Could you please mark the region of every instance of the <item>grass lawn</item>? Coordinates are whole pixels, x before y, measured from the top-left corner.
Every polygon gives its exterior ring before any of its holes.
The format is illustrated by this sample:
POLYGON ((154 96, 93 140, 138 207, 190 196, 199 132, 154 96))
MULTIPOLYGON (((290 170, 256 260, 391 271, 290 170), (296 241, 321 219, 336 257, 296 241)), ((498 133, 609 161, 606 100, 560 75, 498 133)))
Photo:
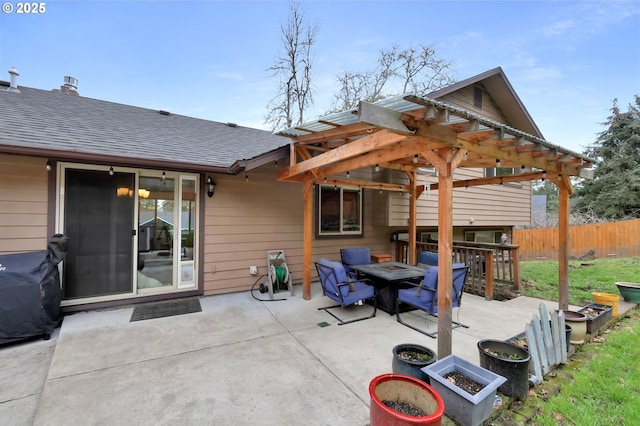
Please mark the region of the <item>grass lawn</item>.
MULTIPOLYGON (((615 282, 640 282, 640 256, 630 258, 599 259, 587 261, 569 261, 569 303, 573 305, 582 306, 593 303, 592 292, 601 292, 619 295, 615 282)), ((540 298, 547 300, 558 300, 558 261, 527 261, 520 263, 522 281, 521 290, 522 295, 540 298)))
MULTIPOLYGON (((640 331, 640 308, 637 306, 625 314, 613 319, 585 344, 576 346, 576 351, 565 365, 560 366, 547 375, 542 383, 531 389, 528 396, 522 401, 515 401, 494 414, 487 424, 496 426, 507 425, 592 425, 596 426, 621 425, 625 426, 640 425, 640 331)), ((591 292, 596 291, 619 294, 615 282, 640 282, 640 257, 622 259, 608 259, 588 261, 571 261, 569 269, 569 304, 582 306, 593 302, 591 292)), ((547 261, 521 262, 521 275, 523 279, 522 294, 549 300, 558 300, 558 263, 547 261)))
POLYGON ((532 426, 545 425, 558 425, 631 426, 640 424, 640 369, 640 310, 637 306, 624 315, 610 321, 607 328, 588 342, 579 346, 567 364, 559 367, 546 376, 544 382, 531 389, 528 396, 522 401, 513 402, 510 406, 499 411, 486 423, 493 426, 522 425, 532 426))

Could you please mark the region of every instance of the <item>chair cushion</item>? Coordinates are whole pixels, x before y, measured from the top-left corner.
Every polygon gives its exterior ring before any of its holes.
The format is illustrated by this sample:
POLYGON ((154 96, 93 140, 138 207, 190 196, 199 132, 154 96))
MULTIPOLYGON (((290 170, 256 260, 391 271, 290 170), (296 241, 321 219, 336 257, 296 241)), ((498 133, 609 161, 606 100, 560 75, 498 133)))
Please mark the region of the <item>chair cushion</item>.
POLYGON ((427 269, 423 280, 421 284, 416 293, 422 300, 426 302, 430 302, 434 297, 434 293, 429 291, 422 291, 422 287, 433 289, 437 289, 438 275, 438 266, 432 266, 427 269))
POLYGON ((371 263, 371 255, 369 247, 360 247, 358 248, 351 248, 341 249, 341 258, 342 262, 346 265, 360 265, 367 264, 371 263))
POLYGON ((398 298, 401 302, 409 304, 422 310, 429 313, 437 313, 437 305, 433 299, 434 293, 430 291, 426 290, 422 291, 421 295, 417 295, 413 289, 409 288, 410 289, 398 289, 398 298), (423 294, 430 294, 429 298, 420 296, 423 294))
POLYGON ((438 253, 426 251, 422 251, 424 252, 421 252, 419 258, 418 263, 433 266, 438 266, 438 253))
MULTIPOLYGON (((322 276, 318 277, 325 283, 326 290, 336 295, 338 291, 338 284, 349 282, 347 275, 343 266, 340 262, 331 261, 323 258, 318 263, 325 265, 333 269, 334 273, 332 274, 326 273, 326 276, 322 276)), ((339 290, 343 297, 349 296, 350 286, 341 286, 339 290)), ((323 269, 321 268, 319 274, 324 275, 323 269)))

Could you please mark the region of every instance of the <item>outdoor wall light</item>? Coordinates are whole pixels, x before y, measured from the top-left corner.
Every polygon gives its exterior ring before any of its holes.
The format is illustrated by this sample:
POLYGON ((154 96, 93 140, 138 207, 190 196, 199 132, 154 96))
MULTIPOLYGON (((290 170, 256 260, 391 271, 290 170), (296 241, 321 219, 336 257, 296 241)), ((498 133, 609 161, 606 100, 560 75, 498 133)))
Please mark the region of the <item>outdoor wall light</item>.
POLYGON ((216 184, 212 179, 209 175, 206 182, 207 186, 207 194, 210 199, 214 194, 214 192, 216 185, 216 184))

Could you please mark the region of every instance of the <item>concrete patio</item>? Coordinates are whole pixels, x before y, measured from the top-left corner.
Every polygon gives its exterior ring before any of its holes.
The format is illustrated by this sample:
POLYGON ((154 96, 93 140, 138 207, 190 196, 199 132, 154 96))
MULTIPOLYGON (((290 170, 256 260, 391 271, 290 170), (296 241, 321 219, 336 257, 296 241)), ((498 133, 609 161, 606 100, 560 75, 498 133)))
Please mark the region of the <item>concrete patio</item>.
MULTIPOLYGON (((8 425, 167 425, 171 424, 260 425, 304 424, 309 425, 366 425, 369 421, 369 382, 374 376, 391 371, 392 348, 399 343, 419 343, 437 351, 437 341, 398 324, 393 316, 381 311, 372 319, 341 326, 330 316, 316 308, 330 304, 315 283, 311 301, 302 300, 300 286, 295 287, 296 295, 286 301, 258 302, 247 292, 201 298, 202 312, 129 323, 133 307, 79 313, 65 317, 63 324, 48 341, 37 340, 0 347, 0 420, 8 425)), ((459 318, 455 309, 453 316, 471 327, 453 329, 453 353, 478 364, 477 341, 486 338, 505 339, 520 332, 539 308, 540 299, 521 297, 505 302, 491 301, 465 293, 459 318)), ((620 313, 634 306, 620 301, 620 313)), ((436 330, 436 318, 429 318, 430 329, 436 330)), ((549 310, 557 308, 557 302, 545 302, 549 310)), ((360 314, 370 306, 356 307, 360 314)))

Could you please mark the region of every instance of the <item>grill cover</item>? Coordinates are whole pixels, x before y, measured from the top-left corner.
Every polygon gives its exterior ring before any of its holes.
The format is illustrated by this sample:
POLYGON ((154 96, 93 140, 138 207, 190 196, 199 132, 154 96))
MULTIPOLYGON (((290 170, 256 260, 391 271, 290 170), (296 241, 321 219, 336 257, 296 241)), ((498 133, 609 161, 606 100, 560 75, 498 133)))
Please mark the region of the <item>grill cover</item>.
POLYGON ((57 233, 49 240, 47 250, 34 252, 0 255, 0 344, 42 335, 47 338, 60 323, 62 318, 60 307, 62 296, 59 273, 57 265, 63 260, 66 252, 68 237, 57 233))

